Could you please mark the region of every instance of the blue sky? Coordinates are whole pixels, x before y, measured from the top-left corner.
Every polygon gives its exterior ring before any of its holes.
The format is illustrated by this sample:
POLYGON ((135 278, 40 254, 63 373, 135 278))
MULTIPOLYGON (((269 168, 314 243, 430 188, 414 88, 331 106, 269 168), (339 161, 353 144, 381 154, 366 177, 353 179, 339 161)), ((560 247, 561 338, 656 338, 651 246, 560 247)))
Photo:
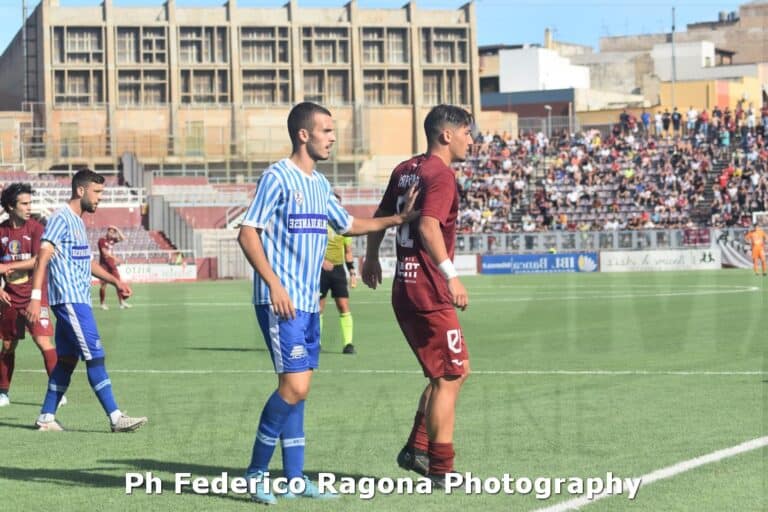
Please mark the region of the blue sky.
MULTIPOLYGON (((597 49, 599 37, 667 31, 671 28, 671 8, 676 7, 677 31, 684 30, 687 23, 716 20, 719 11, 738 11, 738 6, 746 1, 683 0, 671 1, 649 0, 642 1, 604 0, 542 0, 538 1, 498 0, 476 0, 478 19, 478 41, 481 45, 500 44, 541 43, 545 27, 553 27, 555 40, 590 45, 597 49)), ((21 0, 0 0, 0 54, 21 26, 21 0)), ((457 8, 466 2, 461 0, 416 0, 420 8, 457 8)), ((382 7, 397 8, 405 4, 407 0, 357 0, 360 8, 382 7)), ((346 0, 298 0, 300 6, 315 7, 344 5, 346 0)), ((281 6, 286 0, 238 0, 238 6, 281 6)), ((222 4, 225 0, 177 0, 177 6, 206 6, 222 4)), ((116 5, 159 5, 164 0, 112 0, 116 5)), ((60 5, 98 5, 102 0, 60 0, 60 5)), ((28 0, 30 5, 36 5, 40 0, 28 0)))

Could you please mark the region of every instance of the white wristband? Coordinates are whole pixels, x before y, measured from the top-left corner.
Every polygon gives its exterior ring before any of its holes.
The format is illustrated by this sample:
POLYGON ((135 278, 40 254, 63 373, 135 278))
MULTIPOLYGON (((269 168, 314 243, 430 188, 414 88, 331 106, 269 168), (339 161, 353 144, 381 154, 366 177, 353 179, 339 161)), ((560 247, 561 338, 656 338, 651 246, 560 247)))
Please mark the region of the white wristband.
POLYGON ((33 289, 31 292, 30 299, 33 300, 38 300, 38 301, 42 299, 42 294, 41 289, 33 289))
POLYGON ((450 259, 446 259, 440 263, 438 267, 440 271, 447 281, 453 278, 458 277, 458 274, 451 260, 450 259))

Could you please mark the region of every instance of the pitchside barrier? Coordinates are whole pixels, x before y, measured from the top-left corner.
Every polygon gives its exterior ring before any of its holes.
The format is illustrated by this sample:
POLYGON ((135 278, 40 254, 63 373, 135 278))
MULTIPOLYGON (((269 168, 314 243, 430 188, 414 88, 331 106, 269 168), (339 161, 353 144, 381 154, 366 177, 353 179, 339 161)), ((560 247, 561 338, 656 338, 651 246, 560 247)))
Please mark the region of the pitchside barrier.
POLYGON ((597 272, 599 258, 598 253, 592 252, 585 253, 541 254, 520 254, 486 255, 479 258, 480 273, 485 274, 513 274, 546 273, 597 272))

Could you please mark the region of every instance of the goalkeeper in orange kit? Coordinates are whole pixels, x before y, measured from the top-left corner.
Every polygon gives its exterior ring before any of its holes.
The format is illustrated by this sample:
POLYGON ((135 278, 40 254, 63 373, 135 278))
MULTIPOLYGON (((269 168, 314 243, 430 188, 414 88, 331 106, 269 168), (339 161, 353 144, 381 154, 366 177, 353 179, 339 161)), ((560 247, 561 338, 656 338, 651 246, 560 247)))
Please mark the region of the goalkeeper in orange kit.
POLYGON ((761 227, 755 222, 752 228, 745 236, 745 240, 750 243, 752 250, 752 256, 755 275, 758 275, 758 262, 760 262, 762 266, 762 275, 766 277, 766 267, 765 242, 768 241, 768 237, 761 227))

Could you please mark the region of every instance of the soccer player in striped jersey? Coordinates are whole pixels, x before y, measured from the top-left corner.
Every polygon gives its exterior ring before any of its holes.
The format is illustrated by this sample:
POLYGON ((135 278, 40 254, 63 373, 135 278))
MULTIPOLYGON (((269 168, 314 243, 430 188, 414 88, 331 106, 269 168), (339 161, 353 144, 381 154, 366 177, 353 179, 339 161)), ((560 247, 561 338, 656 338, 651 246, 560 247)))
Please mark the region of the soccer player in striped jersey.
POLYGON ((134 418, 122 413, 115 401, 110 380, 105 367, 105 355, 93 315, 90 295, 91 275, 112 284, 126 297, 131 295, 130 287, 110 274, 93 259, 84 222, 81 217, 86 212, 95 213, 104 187, 104 177, 88 169, 77 171, 72 180, 72 195, 68 204, 53 214, 46 225, 33 273, 31 299, 27 309, 27 317, 31 323, 40 319, 42 287, 47 272, 48 282, 48 299, 57 321, 55 336, 58 360, 49 380, 48 389, 36 425, 40 431, 63 431, 55 416, 58 404, 69 385, 78 357, 85 361, 88 380, 109 419, 113 432, 127 432, 139 429, 148 419, 144 417, 134 418))
MULTIPOLYGON (((417 193, 414 188, 409 190, 400 214, 372 219, 353 218, 334 196, 328 180, 316 170, 316 162, 328 159, 335 139, 333 120, 328 109, 306 101, 295 106, 288 116, 288 129, 293 148, 291 156, 272 165, 261 176, 254 199, 247 212, 238 237, 239 244, 254 270, 254 288, 253 301, 257 318, 278 377, 278 385, 263 408, 246 477, 258 481, 253 501, 273 505, 277 500, 275 494, 265 485, 264 476, 277 443, 281 440, 285 477, 303 480, 303 497, 324 498, 336 496, 322 493, 304 474, 304 403, 309 391, 313 370, 318 367, 320 339, 318 294, 321 268, 326 249, 328 225, 340 234, 361 235, 407 222, 416 216, 413 206, 417 193)), ((280 498, 295 498, 295 494, 285 493, 280 498)))

